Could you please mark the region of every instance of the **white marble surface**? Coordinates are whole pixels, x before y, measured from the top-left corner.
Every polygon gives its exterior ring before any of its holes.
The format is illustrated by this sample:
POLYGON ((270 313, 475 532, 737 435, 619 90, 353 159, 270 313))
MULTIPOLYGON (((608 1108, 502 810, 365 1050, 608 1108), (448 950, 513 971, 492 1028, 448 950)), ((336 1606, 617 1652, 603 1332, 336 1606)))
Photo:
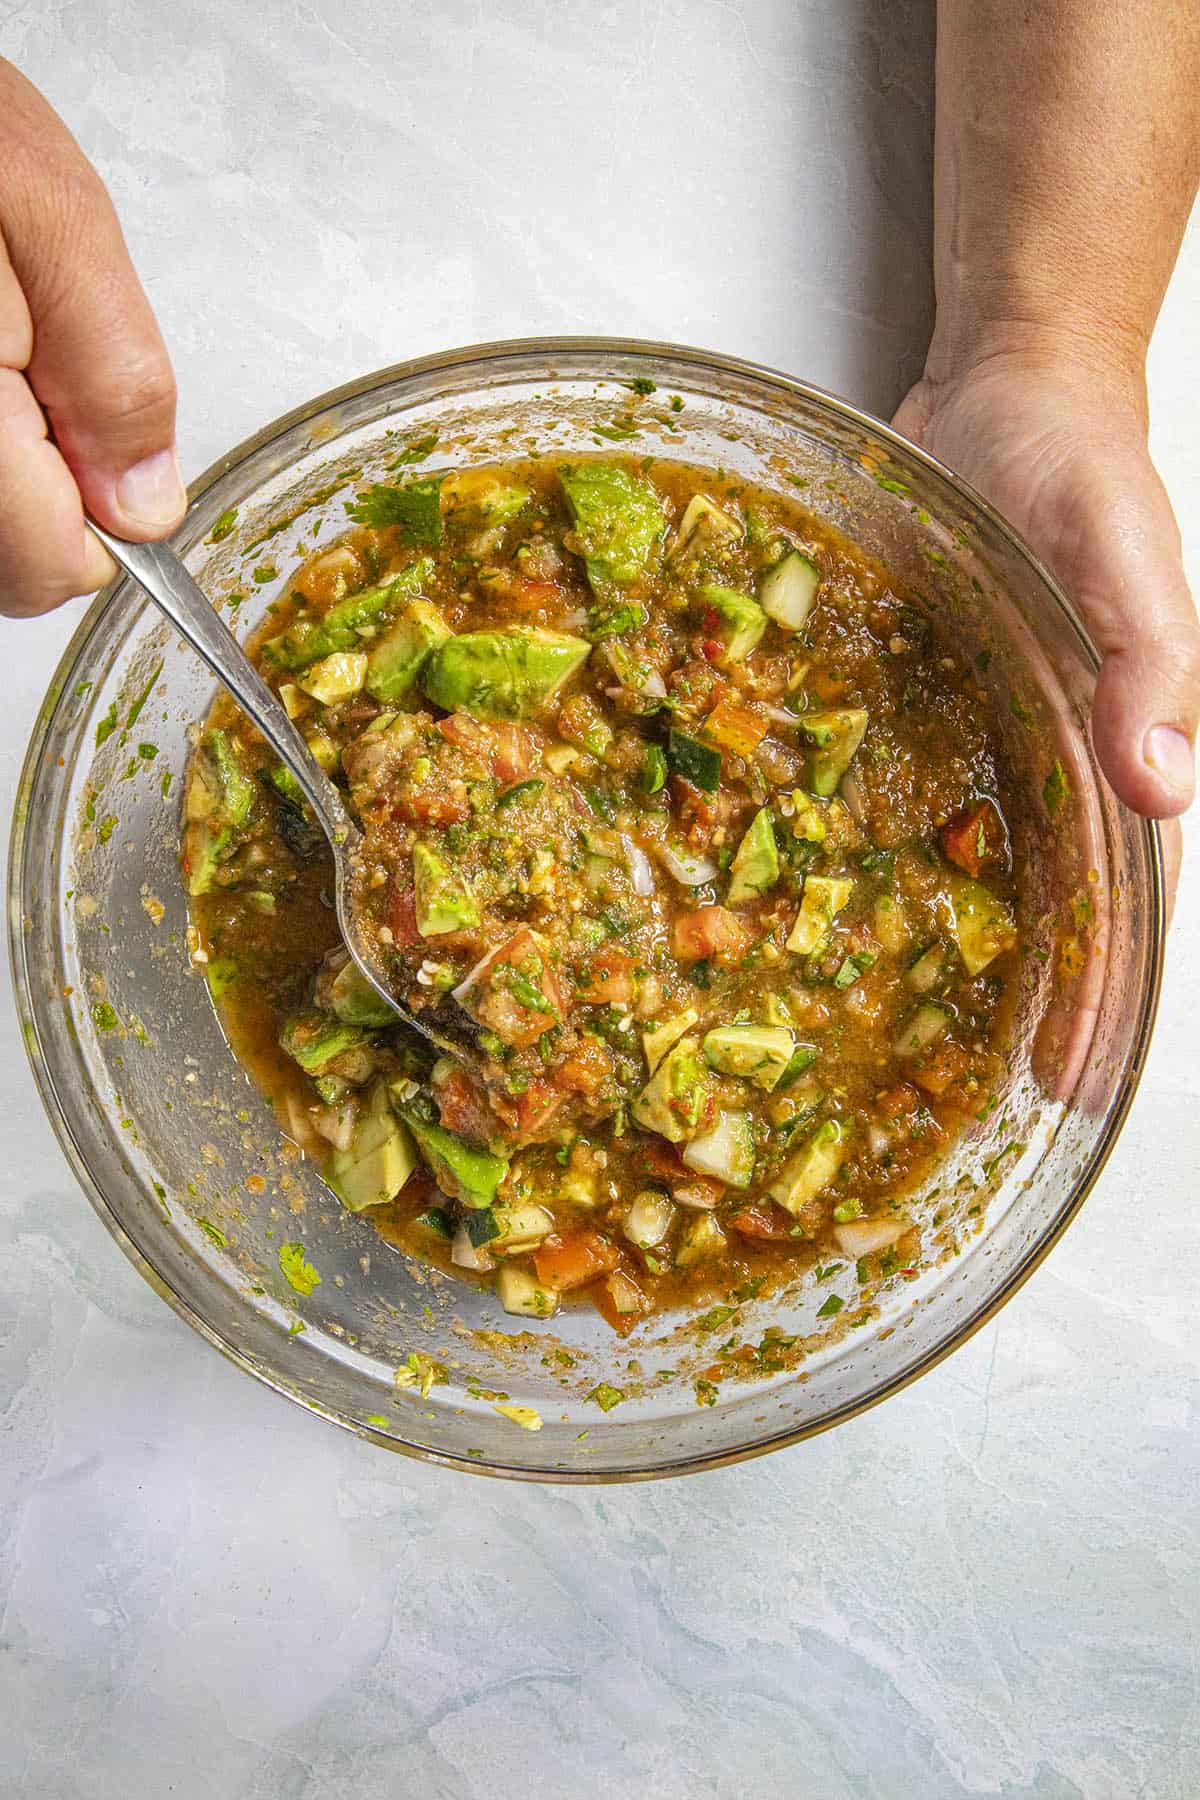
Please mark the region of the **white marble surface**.
MULTIPOLYGON (((1152 1066, 1113 1162, 1070 1236, 997 1322, 915 1388, 833 1435, 744 1468, 656 1487, 563 1492, 497 1485, 394 1460, 281 1403, 217 1358, 144 1287, 91 1214, 45 1124, 6 1008, 0 1043, 0 1792, 25 1800, 375 1800, 384 1795, 500 1800, 522 1795, 942 1800, 961 1795, 1188 1800, 1200 1790, 1198 1515, 1200 1073, 1194 997, 1200 973, 1200 865, 1192 848, 1152 1066)), ((677 338, 764 358, 886 409, 917 364, 927 325, 929 17, 916 0, 500 0, 419 6, 325 0, 0 0, 0 44, 57 102, 108 179, 177 360, 188 471, 302 397, 401 356, 484 337, 593 329, 677 338)), ((1182 516, 1193 579, 1200 583, 1200 463, 1195 446, 1200 236, 1193 228, 1153 353, 1154 445, 1182 516)), ((36 627, 0 626, 6 672, 0 763, 5 818, 33 712, 79 608, 36 627)))

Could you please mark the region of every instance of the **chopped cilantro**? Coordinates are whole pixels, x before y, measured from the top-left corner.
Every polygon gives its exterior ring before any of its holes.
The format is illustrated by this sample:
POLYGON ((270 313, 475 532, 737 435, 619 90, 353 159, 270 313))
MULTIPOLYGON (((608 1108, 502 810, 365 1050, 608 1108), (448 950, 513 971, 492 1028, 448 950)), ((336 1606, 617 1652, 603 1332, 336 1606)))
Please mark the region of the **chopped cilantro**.
POLYGON ((281 1245, 278 1255, 279 1266, 284 1276, 295 1291, 306 1296, 311 1295, 322 1278, 315 1267, 306 1260, 304 1245, 298 1242, 290 1242, 281 1245))
POLYGON ((1043 785, 1043 799, 1047 812, 1051 818, 1055 817, 1070 791, 1070 783, 1060 760, 1056 760, 1043 785))
POLYGON ((817 1318, 833 1317, 843 1309, 844 1303, 840 1296, 831 1293, 817 1312, 817 1318))
POLYGON ((405 542, 410 545, 439 545, 442 537, 440 501, 441 477, 427 477, 401 485, 376 484, 360 493, 356 503, 348 508, 349 516, 357 523, 377 528, 399 527, 405 542))

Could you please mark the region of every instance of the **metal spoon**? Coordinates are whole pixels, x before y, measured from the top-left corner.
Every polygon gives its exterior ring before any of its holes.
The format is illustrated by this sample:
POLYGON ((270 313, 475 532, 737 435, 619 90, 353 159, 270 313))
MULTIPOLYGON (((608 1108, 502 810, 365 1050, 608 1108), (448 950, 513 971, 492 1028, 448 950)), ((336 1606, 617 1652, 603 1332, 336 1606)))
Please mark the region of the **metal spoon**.
POLYGON ((452 1020, 427 1021, 398 1003, 382 968, 360 930, 354 905, 355 859, 363 839, 337 787, 316 762, 279 699, 250 662, 240 644, 177 555, 164 542, 134 543, 113 536, 89 518, 88 526, 123 570, 137 583, 208 666, 297 781, 330 846, 334 861, 336 914, 342 939, 361 974, 404 1022, 416 1027, 439 1048, 463 1060, 470 1060, 472 1046, 465 1014, 458 1032, 452 1020))

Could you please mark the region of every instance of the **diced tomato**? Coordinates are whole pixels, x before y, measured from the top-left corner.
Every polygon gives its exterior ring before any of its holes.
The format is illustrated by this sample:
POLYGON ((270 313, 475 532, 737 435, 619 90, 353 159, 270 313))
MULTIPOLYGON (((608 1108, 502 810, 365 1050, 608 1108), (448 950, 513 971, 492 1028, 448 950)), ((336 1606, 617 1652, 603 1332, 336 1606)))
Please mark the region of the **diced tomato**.
POLYGON ((491 728, 467 713, 457 712, 438 720, 437 729, 445 741, 483 760, 489 760, 494 748, 494 740, 491 728))
POLYGON ((517 723, 499 722, 492 727, 495 743, 492 758, 492 770, 498 781, 508 783, 523 779, 528 776, 533 765, 533 743, 529 732, 517 723))
POLYGON ((553 1124, 565 1103, 566 1097, 550 1080, 540 1078, 531 1082, 525 1090, 514 1099, 513 1108, 516 1130, 524 1141, 534 1141, 553 1124))
POLYGON ((729 699, 722 699, 705 719, 705 735, 718 745, 744 757, 749 756, 765 736, 767 731, 767 721, 751 707, 729 699))
POLYGON ((985 799, 943 826, 939 835, 945 857, 973 878, 977 878, 987 869, 1006 866, 1008 858, 1007 833, 1002 818, 992 801, 985 799))
POLYGON ((729 1225, 741 1235, 754 1240, 774 1242, 788 1241, 796 1221, 780 1207, 766 1204, 747 1204, 729 1219, 729 1225))
POLYGON ((710 662, 715 663, 720 662, 724 648, 718 639, 707 638, 702 641, 701 647, 703 655, 710 662))
POLYGON ((973 1072, 971 1055, 961 1046, 951 1040, 943 1040, 913 1073, 913 1079, 922 1090, 963 1111, 969 1110, 976 1104, 980 1084, 973 1072))
POLYGON ((583 1228, 562 1236, 556 1235, 547 1238, 532 1254, 539 1281, 559 1292, 583 1286, 616 1268, 620 1260, 620 1253, 614 1245, 589 1228, 583 1228))
POLYGON ((398 796, 394 808, 395 815, 409 824, 430 824, 441 826, 465 821, 471 814, 464 783, 452 785, 436 778, 422 783, 407 781, 398 796))
POLYGON ((893 1119, 911 1114, 923 1105, 919 1093, 908 1083, 901 1083, 880 1093, 876 1098, 877 1109, 884 1118, 893 1119))
POLYGON ((531 614, 559 608, 563 598, 563 591, 555 582, 524 575, 512 568, 490 569, 481 572, 479 579, 481 589, 489 599, 503 599, 509 609, 516 614, 531 614))
POLYGON ((581 1094, 586 1098, 593 1098, 603 1087, 611 1075, 611 1065, 607 1049, 601 1041, 592 1035, 581 1038, 574 1050, 559 1064, 555 1072, 557 1086, 564 1092, 581 1094))
POLYGON ((678 1151, 661 1139, 652 1137, 639 1147, 639 1161, 645 1165, 651 1173, 664 1182, 683 1181, 689 1178, 691 1173, 683 1163, 678 1151))
POLYGON ((676 918, 673 930, 674 951, 678 959, 685 962, 712 960, 725 965, 731 965, 739 961, 749 947, 750 937, 735 915, 721 905, 708 905, 676 918))
POLYGON ((632 1001, 634 994, 633 970, 638 966, 638 959, 633 955, 614 946, 606 946, 593 956, 580 983, 579 997, 584 1003, 626 1005, 632 1001))
POLYGON ((723 789, 712 795, 706 793, 678 774, 673 774, 670 783, 672 797, 681 831, 690 848, 700 852, 708 847, 717 829, 728 823, 732 810, 731 796, 723 789))
POLYGON ((524 778, 533 766, 533 744, 529 732, 518 724, 508 722, 484 723, 465 713, 454 713, 438 721, 437 730, 447 742, 488 766, 499 782, 507 783, 524 778))
POLYGON ((495 1133, 498 1123, 484 1096, 461 1069, 455 1067, 435 1087, 434 1094, 439 1110, 440 1122, 446 1129, 475 1142, 486 1144, 495 1133))
POLYGON ((415 911, 415 899, 413 890, 395 890, 391 895, 388 911, 388 925, 391 930, 395 947, 403 949, 420 940, 415 911))
POLYGON ((505 1044, 520 1047, 532 1044, 563 1017, 564 1004, 561 988, 550 961, 549 945, 530 927, 521 927, 497 952, 463 997, 464 1008, 485 1028, 495 1033, 505 1044))

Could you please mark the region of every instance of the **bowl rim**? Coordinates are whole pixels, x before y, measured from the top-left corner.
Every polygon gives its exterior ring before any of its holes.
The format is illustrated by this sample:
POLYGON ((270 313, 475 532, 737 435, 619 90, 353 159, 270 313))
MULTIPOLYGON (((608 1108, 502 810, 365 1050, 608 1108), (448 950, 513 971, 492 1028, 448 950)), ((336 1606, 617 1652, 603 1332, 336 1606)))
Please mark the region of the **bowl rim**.
MULTIPOLYGON (((912 1367, 822 1418, 746 1445, 638 1468, 535 1470, 515 1464, 477 1462, 394 1437, 294 1390, 213 1326, 165 1279, 119 1219, 83 1155, 43 1051, 34 1007, 21 902, 31 797, 55 714, 69 688, 69 678, 114 594, 128 578, 120 574, 92 600, 61 654, 35 719, 16 787, 7 870, 9 956, 16 1014, 31 1071, 48 1119, 70 1168, 100 1219, 138 1273, 198 1335, 239 1368, 299 1407, 374 1445, 426 1463, 479 1476, 566 1485, 604 1485, 654 1480, 720 1469, 811 1439, 876 1407, 939 1365, 991 1321, 1042 1264, 1074 1221, 1107 1164, 1141 1081, 1161 995, 1166 929, 1164 868, 1159 824, 1140 818, 1149 866, 1150 956, 1134 1044, 1109 1119, 1065 1207, 1000 1288, 912 1367)), ((646 362, 667 358, 707 373, 748 378, 825 407, 846 423, 869 429, 930 469, 982 515, 1039 576, 1097 671, 1102 660, 1080 616, 1047 567, 1009 522, 965 479, 887 422, 831 391, 765 364, 667 341, 586 335, 558 335, 477 343, 390 364, 315 396, 275 418, 212 462, 188 487, 189 508, 224 476, 294 427, 386 384, 479 365, 493 374, 507 361, 587 355, 646 362)))

